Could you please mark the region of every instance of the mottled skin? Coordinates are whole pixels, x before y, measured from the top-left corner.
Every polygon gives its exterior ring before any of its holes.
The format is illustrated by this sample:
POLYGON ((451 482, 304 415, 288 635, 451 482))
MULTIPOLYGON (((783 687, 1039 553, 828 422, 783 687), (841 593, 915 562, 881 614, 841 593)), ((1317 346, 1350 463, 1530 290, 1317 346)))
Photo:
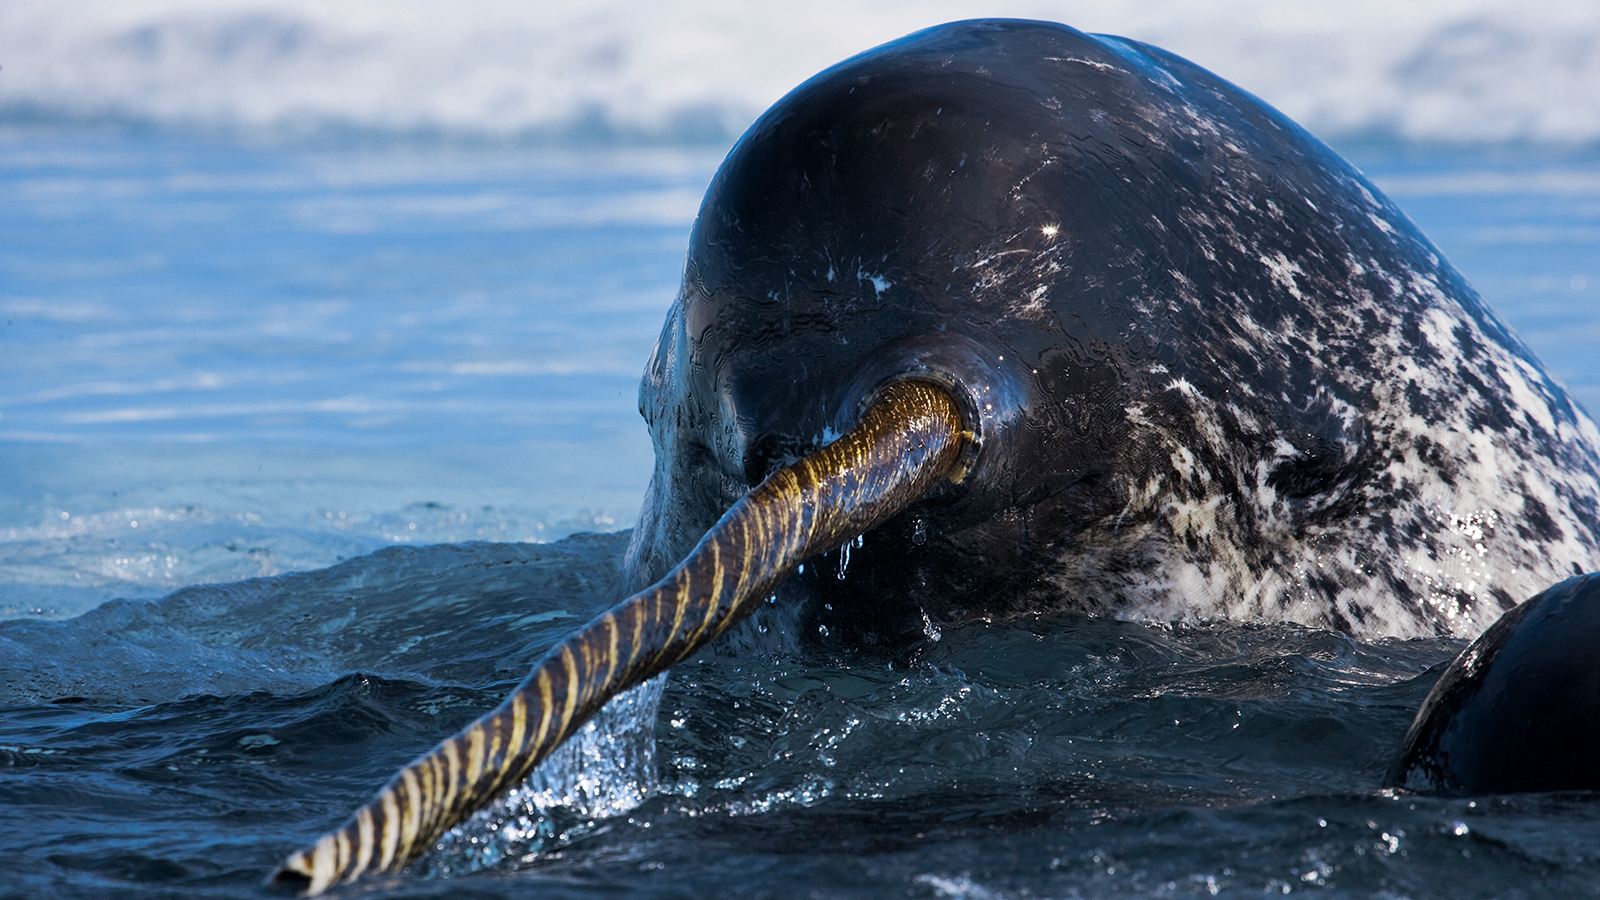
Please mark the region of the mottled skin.
POLYGON ((1153 47, 1043 23, 1000 20, 942 25, 868 52, 817 75, 774 106, 741 138, 711 185, 692 235, 683 284, 640 389, 658 463, 631 557, 632 578, 645 584, 673 565, 725 508, 768 471, 847 427, 863 392, 890 372, 923 368, 944 375, 982 416, 981 449, 966 487, 929 498, 865 537, 841 582, 831 558, 790 583, 805 634, 897 646, 932 623, 1049 607, 1147 620, 1293 621, 1363 636, 1476 635, 1508 607, 1597 560, 1600 437, 1591 422, 1401 212, 1337 154, 1258 100, 1204 70, 1153 47))

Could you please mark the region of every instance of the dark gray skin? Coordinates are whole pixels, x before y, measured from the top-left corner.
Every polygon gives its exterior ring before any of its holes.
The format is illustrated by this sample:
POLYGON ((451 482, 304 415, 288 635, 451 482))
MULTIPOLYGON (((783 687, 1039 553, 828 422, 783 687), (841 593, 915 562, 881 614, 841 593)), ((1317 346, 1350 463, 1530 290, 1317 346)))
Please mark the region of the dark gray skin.
POLYGON ((1153 47, 1037 22, 1005 20, 942 25, 864 53, 811 78, 764 114, 734 148, 710 187, 691 237, 683 284, 640 387, 658 462, 627 564, 633 585, 646 585, 671 568, 729 505, 768 473, 847 429, 873 388, 902 373, 923 373, 952 387, 979 435, 964 481, 938 490, 851 546, 846 578, 831 553, 782 588, 797 611, 785 627, 813 638, 901 649, 943 623, 1050 608, 1144 620, 1293 621, 1361 636, 1476 635, 1518 600, 1600 560, 1600 433, 1405 216, 1334 152, 1257 99, 1196 66, 1153 47))
POLYGON ((1571 578, 1509 611, 1448 666, 1424 702, 1387 777, 1387 785, 1420 791, 1461 794, 1562 790, 1600 790, 1600 667, 1600 574, 1571 578))

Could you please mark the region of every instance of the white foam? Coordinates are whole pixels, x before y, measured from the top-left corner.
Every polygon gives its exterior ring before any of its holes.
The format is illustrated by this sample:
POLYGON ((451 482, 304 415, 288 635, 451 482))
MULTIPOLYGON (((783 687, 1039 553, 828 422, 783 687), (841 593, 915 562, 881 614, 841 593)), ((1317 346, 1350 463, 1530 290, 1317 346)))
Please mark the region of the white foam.
POLYGON ((461 0, 448 4, 403 0, 122 0, 112 5, 15 0, 0 6, 0 112, 58 118, 112 115, 150 122, 295 129, 333 125, 384 130, 434 130, 508 136, 575 131, 669 139, 731 136, 791 87, 832 62, 919 28, 958 18, 999 15, 1045 18, 1159 44, 1229 78, 1325 137, 1366 134, 1413 141, 1600 141, 1600 4, 1552 0, 1349 0, 1335 4, 1286 4, 1278 0, 1081 0, 1070 5, 1039 0, 888 0, 866 3, 826 0, 788 5, 669 0, 595 0, 561 4, 495 0, 461 0))

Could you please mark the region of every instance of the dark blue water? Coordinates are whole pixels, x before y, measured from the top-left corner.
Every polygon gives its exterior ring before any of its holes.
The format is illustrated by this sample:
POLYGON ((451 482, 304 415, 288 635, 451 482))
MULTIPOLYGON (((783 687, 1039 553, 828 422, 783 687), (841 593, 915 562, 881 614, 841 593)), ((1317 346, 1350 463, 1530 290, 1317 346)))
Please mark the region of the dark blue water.
MULTIPOLYGON (((283 147, 218 144, 169 136, 32 130, 0 135, 0 714, 0 897, 250 897, 281 857, 340 821, 404 763, 499 700, 546 648, 612 600, 624 535, 566 534, 626 527, 648 476, 648 445, 633 408, 635 380, 675 287, 688 225, 719 150, 540 152, 434 146, 283 147)), ((656 793, 633 811, 605 818, 561 809, 478 824, 404 876, 342 890, 346 896, 1207 897, 1317 892, 1338 897, 1508 897, 1590 893, 1600 870, 1600 810, 1590 794, 1436 799, 1384 792, 1377 786, 1412 713, 1458 641, 1363 642, 1301 628, 1247 624, 1178 629, 1054 617, 953 629, 901 661, 811 649, 708 653, 669 674, 654 724, 656 793)), ((1600 156, 1357 148, 1355 158, 1413 216, 1590 409, 1600 406, 1600 372, 1587 348, 1600 333, 1600 156)))

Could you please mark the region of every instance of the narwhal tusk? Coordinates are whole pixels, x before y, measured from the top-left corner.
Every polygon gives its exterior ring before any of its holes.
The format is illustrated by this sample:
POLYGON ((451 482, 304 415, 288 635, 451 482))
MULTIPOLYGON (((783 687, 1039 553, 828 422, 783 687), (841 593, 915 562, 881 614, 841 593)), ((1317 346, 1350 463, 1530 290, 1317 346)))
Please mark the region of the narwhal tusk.
POLYGON ((940 385, 907 378, 887 385, 874 399, 857 425, 840 439, 778 471, 744 496, 718 521, 681 564, 659 582, 618 604, 549 652, 505 702, 403 769, 343 826, 289 857, 270 880, 313 895, 369 872, 395 872, 421 854, 451 828, 517 784, 615 695, 652 677, 689 656, 753 610, 798 564, 887 520, 955 472, 969 433, 953 398, 940 385))

